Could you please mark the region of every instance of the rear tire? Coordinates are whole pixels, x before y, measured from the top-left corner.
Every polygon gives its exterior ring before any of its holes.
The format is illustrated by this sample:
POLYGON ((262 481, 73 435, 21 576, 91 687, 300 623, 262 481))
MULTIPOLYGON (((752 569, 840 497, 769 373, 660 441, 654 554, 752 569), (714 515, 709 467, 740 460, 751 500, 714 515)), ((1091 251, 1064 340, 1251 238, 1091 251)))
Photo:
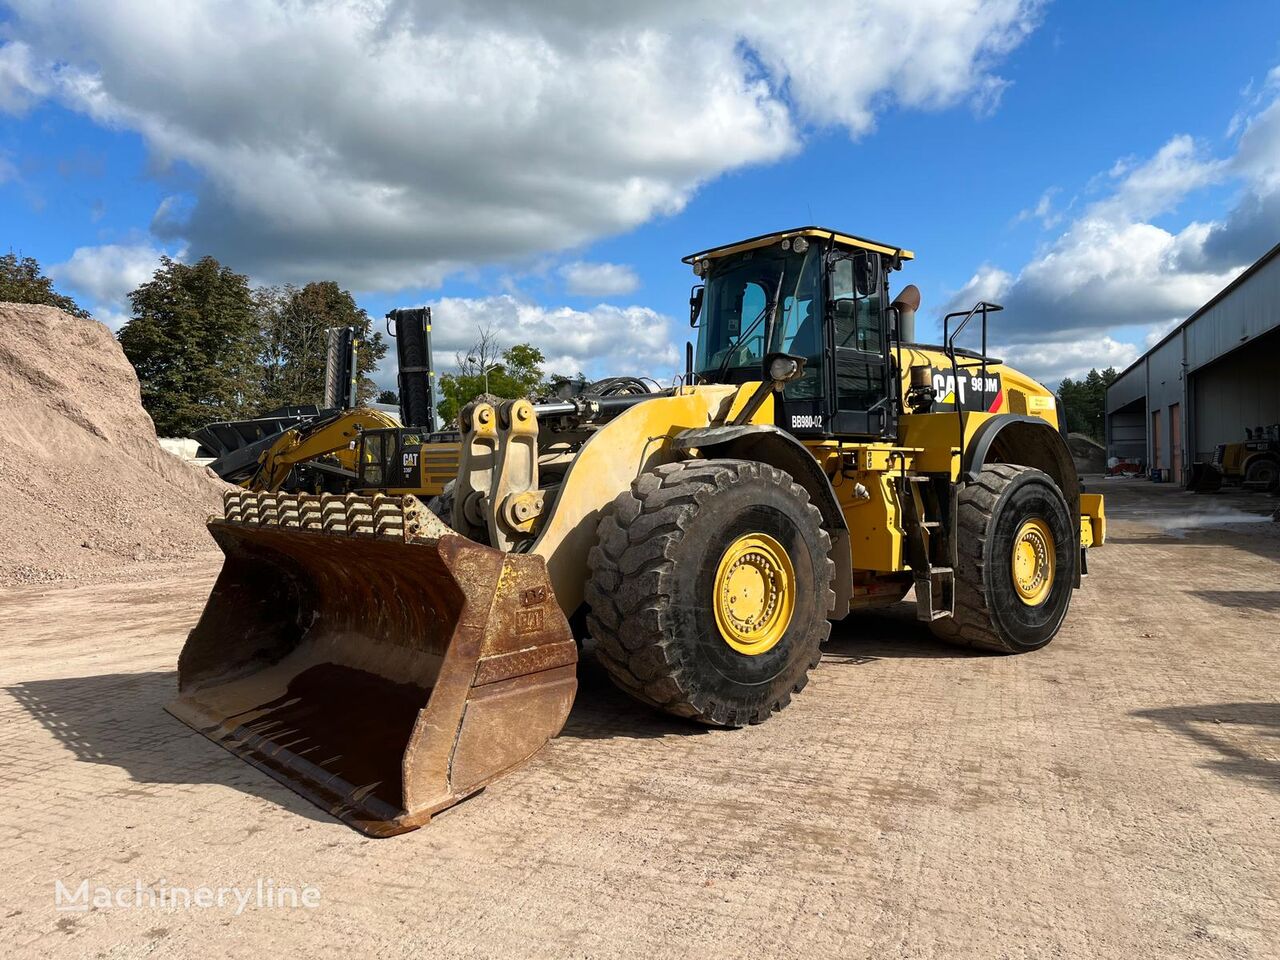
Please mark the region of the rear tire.
MULTIPOLYGON (((608 508, 598 528, 598 545, 591 550, 586 598, 591 611, 588 622, 601 664, 619 687, 637 699, 671 713, 712 725, 731 726, 761 722, 788 704, 792 695, 803 688, 829 634, 834 566, 829 557, 830 540, 805 490, 783 471, 762 463, 730 460, 697 460, 665 465, 636 479, 608 508), (777 546, 777 578, 762 577, 760 583, 785 583, 778 604, 762 603, 756 629, 763 639, 747 653, 720 626, 730 604, 726 560, 751 541, 777 546), (788 619, 769 620, 775 607, 790 610, 788 619)), ((755 576, 754 567, 744 568, 747 580, 755 576)))
POLYGON ((984 465, 977 481, 966 485, 959 497, 956 535, 958 539, 954 615, 931 623, 933 634, 949 643, 1005 653, 1019 653, 1038 649, 1050 643, 1064 620, 1075 584, 1079 546, 1078 518, 1074 525, 1064 496, 1047 474, 1028 467, 1005 464, 984 465), (1047 585, 1032 577, 1024 579, 1021 591, 1016 581, 1015 555, 1022 533, 1029 529, 1032 558, 1040 547, 1048 574, 1047 585))

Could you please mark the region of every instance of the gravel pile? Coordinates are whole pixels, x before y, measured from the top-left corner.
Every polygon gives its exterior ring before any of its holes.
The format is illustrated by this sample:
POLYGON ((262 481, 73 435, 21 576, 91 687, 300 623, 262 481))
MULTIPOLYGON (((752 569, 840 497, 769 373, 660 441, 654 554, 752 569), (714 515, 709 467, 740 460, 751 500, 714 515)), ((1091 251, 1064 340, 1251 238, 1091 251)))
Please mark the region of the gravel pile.
POLYGON ((229 487, 205 468, 193 466, 160 449, 152 421, 141 405, 137 377, 110 331, 103 324, 70 316, 57 308, 0 303, 0 409, 6 414, 0 432, 0 584, 108 579, 148 562, 218 556, 203 523, 209 514, 219 510, 221 492, 229 487))

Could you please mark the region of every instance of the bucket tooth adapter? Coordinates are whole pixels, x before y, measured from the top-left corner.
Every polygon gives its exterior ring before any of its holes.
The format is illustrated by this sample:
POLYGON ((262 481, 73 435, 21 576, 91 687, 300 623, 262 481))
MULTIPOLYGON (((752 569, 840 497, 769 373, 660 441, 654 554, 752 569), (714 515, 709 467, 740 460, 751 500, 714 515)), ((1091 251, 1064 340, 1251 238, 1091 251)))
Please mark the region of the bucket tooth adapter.
POLYGON ((614 685, 637 701, 694 723, 733 728, 767 721, 803 691, 836 619, 914 595, 915 614, 940 642, 1002 654, 1030 654, 1054 640, 1087 570, 1087 553, 1107 540, 1103 496, 1083 490, 1060 426, 1054 393, 986 352, 988 317, 1002 308, 988 301, 943 318, 942 344, 915 343, 919 291, 910 285, 890 296, 890 276, 913 257, 907 249, 823 228, 803 227, 701 251, 686 258, 698 280, 689 299, 698 345, 688 345, 686 375, 669 389, 629 376, 562 388, 552 400, 480 398, 460 409, 455 435, 370 430, 347 440, 359 492, 307 495, 260 490, 232 492, 208 527, 227 558, 207 605, 181 654, 174 715, 367 834, 383 837, 412 829, 530 758, 564 726, 576 692, 577 631, 614 685), (439 491, 424 503, 427 474, 439 491))
POLYGON ((565 723, 575 693, 577 651, 565 617, 556 603, 542 558, 501 552, 454 534, 413 497, 226 493, 223 516, 208 525, 227 558, 207 605, 179 658, 179 695, 167 711, 366 834, 385 837, 413 829, 535 754, 565 723))

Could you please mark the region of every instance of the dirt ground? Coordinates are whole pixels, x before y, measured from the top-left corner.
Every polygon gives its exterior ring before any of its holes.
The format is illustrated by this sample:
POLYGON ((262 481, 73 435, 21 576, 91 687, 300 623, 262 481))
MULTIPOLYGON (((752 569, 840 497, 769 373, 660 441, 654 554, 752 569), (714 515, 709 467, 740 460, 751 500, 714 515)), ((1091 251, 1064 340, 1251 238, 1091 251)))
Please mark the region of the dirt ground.
POLYGON ((365 839, 163 713, 183 636, 201 608, 217 564, 188 562, 163 579, 97 586, 43 585, 0 590, 0 771, 0 939, 8 956, 166 957, 312 955, 479 957, 1277 957, 1280 948, 1280 525, 1258 517, 1278 501, 1235 493, 1203 498, 1134 480, 1095 482, 1108 496, 1112 543, 1096 553, 1061 636, 1045 651, 1020 657, 973 655, 941 646, 914 622, 909 604, 839 624, 809 688, 780 716, 758 728, 713 733, 650 713, 613 690, 593 663, 582 666, 583 689, 565 732, 527 766, 417 832, 384 842, 365 839), (313 909, 257 907, 55 909, 56 881, 73 890, 84 879, 94 887, 315 887, 320 901, 313 909))

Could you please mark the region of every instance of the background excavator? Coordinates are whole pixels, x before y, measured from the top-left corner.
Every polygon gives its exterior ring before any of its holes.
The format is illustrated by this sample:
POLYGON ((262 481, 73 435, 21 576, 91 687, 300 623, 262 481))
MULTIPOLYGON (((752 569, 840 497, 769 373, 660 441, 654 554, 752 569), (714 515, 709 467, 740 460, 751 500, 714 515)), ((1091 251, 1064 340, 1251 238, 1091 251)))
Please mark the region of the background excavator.
POLYGON ((900 601, 914 586, 916 614, 943 641, 1001 653, 1036 651, 1056 636, 1086 567, 1087 549, 1105 542, 1102 496, 1082 492, 1049 390, 985 353, 989 302, 945 318, 941 345, 915 344, 916 288, 889 295, 889 278, 914 256, 903 248, 824 228, 803 226, 686 256, 699 282, 689 298, 698 344, 689 344, 685 377, 661 392, 471 403, 460 413, 460 446, 450 488, 431 505, 412 495, 233 491, 208 527, 227 557, 204 612, 181 652, 174 715, 371 836, 411 830, 527 759, 562 728, 574 699, 580 635, 590 636, 603 667, 622 690, 655 709, 725 728, 766 721, 803 689, 835 621, 856 610, 900 601), (966 334, 980 350, 957 345, 966 334))
POLYGON ((357 402, 359 338, 354 327, 329 329, 322 404, 287 407, 253 419, 209 424, 195 434, 204 452, 217 457, 208 465, 223 479, 254 491, 329 493, 391 490, 428 497, 441 493, 452 477, 458 461, 457 433, 439 429, 430 352, 431 310, 424 308, 399 308, 386 315, 387 330, 397 349, 399 408, 357 402))

